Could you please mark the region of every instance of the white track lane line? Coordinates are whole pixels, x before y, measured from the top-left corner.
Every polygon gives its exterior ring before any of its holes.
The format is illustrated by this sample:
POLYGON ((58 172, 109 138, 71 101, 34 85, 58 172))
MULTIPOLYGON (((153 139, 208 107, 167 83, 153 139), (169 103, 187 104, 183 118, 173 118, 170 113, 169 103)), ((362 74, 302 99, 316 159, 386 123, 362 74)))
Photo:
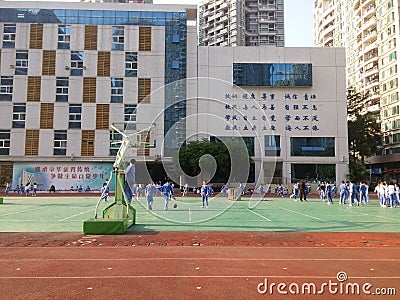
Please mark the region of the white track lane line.
POLYGON ((248 211, 266 220, 270 222, 272 222, 272 220, 262 215, 247 208, 248 211))
MULTIPOLYGON (((3 279, 92 279, 124 279, 145 278, 143 279, 152 278, 174 278, 178 279, 195 278, 265 278, 266 276, 264 273, 259 275, 126 275, 104 276, 42 276, 23 276, 19 277, 13 276, 0 276, 0 280, 3 279)), ((274 275, 267 275, 268 278, 295 279, 331 279, 336 276, 323 276, 315 275, 317 276, 310 275, 306 276, 274 275)), ((392 276, 394 277, 386 276, 352 276, 351 280, 360 279, 400 279, 400 276, 392 276)))

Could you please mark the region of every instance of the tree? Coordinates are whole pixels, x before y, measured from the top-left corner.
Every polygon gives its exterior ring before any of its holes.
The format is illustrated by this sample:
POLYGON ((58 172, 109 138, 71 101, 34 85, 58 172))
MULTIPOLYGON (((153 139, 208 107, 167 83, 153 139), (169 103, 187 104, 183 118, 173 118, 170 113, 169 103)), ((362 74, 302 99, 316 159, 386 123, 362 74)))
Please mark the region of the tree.
POLYGON ((368 180, 369 176, 369 174, 367 171, 365 166, 363 165, 361 165, 356 162, 350 161, 349 166, 349 172, 350 172, 347 177, 351 180, 355 182, 359 182, 364 180, 368 180))
POLYGON ((246 174, 246 169, 249 170, 250 157, 249 152, 242 140, 232 140, 223 142, 217 139, 215 142, 211 142, 204 138, 202 141, 190 141, 185 146, 180 148, 179 152, 173 157, 173 161, 178 168, 180 167, 185 174, 189 176, 194 177, 201 173, 201 166, 206 170, 213 170, 216 162, 216 166, 215 173, 212 179, 213 182, 225 182, 234 178, 238 182, 245 182, 250 174, 246 174))
POLYGON ((382 143, 382 136, 380 130, 380 124, 376 116, 373 112, 367 110, 366 106, 368 95, 369 94, 363 95, 357 92, 353 89, 348 89, 347 92, 348 114, 348 139, 350 158, 353 162, 360 161, 363 165, 365 157, 374 154, 382 143))

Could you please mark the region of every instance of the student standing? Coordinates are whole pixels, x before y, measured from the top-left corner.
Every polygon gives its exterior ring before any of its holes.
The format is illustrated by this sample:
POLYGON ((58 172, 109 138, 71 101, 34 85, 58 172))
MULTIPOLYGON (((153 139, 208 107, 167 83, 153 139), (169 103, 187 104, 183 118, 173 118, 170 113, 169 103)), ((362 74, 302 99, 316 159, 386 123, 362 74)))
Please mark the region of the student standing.
POLYGON ((6 196, 9 196, 10 190, 10 186, 9 182, 6 183, 5 192, 6 196))
POLYGON ((366 204, 368 201, 368 187, 364 181, 363 180, 360 184, 360 199, 361 203, 366 204))
POLYGON ((135 159, 131 159, 129 163, 129 164, 124 171, 125 176, 125 180, 124 191, 127 198, 127 200, 128 204, 130 204, 133 196, 135 196, 136 192, 136 188, 135 169, 135 159))
POLYGON ((291 194, 290 198, 294 198, 296 202, 297 200, 297 199, 299 191, 299 183, 296 182, 293 186, 292 196, 291 194))
POLYGON ((348 191, 346 183, 343 181, 342 180, 340 187, 339 185, 339 190, 340 200, 339 204, 346 204, 346 200, 348 195, 348 191))
POLYGON ((307 188, 306 183, 302 180, 299 185, 299 198, 301 202, 303 202, 303 197, 304 198, 304 202, 305 200, 307 203, 307 198, 306 200, 307 194, 307 188))
POLYGON ((108 199, 109 194, 108 191, 107 183, 103 183, 103 185, 101 189, 101 200, 107 201, 108 199))
POLYGON ((328 205, 333 204, 332 193, 332 187, 328 182, 325 187, 326 193, 327 203, 328 205))
POLYGON ((204 208, 204 207, 208 208, 208 200, 209 190, 209 186, 205 183, 207 182, 203 181, 203 185, 201 187, 202 204, 202 206, 200 207, 204 208), (206 203, 206 207, 205 205, 206 203))
POLYGON ((30 192, 30 183, 28 182, 25 186, 25 195, 28 196, 29 196, 30 192))

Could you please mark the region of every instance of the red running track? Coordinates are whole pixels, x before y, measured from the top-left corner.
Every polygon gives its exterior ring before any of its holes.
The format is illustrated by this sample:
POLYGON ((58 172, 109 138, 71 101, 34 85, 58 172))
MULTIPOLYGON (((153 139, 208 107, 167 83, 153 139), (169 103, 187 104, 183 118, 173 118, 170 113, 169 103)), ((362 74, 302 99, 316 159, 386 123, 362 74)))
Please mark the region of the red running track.
POLYGON ((400 290, 400 234, 379 233, 240 233, 234 232, 129 234, 121 236, 84 236, 75 233, 23 234, 0 234, 0 299, 212 299, 398 299, 400 290), (377 292, 393 293, 395 288, 397 295, 377 296, 377 292))

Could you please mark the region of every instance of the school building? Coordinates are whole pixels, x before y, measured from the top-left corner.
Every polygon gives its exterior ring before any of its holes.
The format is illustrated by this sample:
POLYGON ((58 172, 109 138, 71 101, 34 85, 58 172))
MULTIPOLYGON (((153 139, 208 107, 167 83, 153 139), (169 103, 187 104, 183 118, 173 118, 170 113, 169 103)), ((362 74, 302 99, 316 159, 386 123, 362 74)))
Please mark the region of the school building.
POLYGON ((114 142, 122 138, 110 128, 112 123, 123 123, 139 128, 145 124, 156 123, 155 148, 128 149, 127 157, 135 157, 155 180, 162 180, 175 168, 171 158, 185 141, 207 139, 243 139, 252 154, 251 178, 256 182, 289 184, 297 179, 338 181, 344 179, 348 171, 347 120, 345 85, 345 50, 340 48, 288 48, 267 46, 253 47, 198 47, 197 16, 196 6, 174 5, 92 3, 0 2, 1 87, 0 98, 0 162, 2 170, 13 170, 13 185, 35 181, 41 189, 48 189, 52 183, 60 190, 80 185, 98 189, 108 176, 118 148, 114 142))

